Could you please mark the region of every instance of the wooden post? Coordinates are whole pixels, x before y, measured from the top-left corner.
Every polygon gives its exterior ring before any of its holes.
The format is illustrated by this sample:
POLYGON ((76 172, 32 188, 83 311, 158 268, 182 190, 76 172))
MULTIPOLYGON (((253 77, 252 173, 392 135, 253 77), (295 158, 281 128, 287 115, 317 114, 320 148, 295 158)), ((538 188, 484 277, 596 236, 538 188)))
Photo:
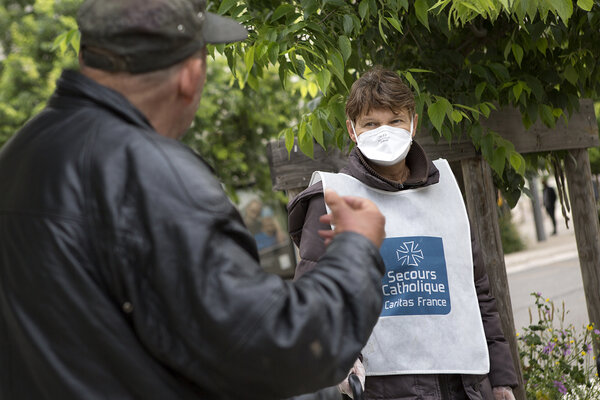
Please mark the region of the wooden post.
MULTIPOLYGON (((492 112, 488 119, 482 120, 483 124, 514 144, 517 152, 526 153, 576 149, 571 152, 576 162, 568 160, 566 169, 569 186, 573 189, 570 193, 585 291, 591 321, 600 326, 600 237, 596 212, 591 212, 592 207, 587 202, 594 197, 588 196, 591 185, 590 167, 585 148, 599 146, 599 140, 593 101, 586 99, 581 101, 579 110, 574 112, 567 124, 559 119, 555 128, 549 129, 540 120, 527 130, 523 127, 520 110, 509 108, 492 112), (587 170, 581 175, 582 165, 587 165, 587 170)), ((431 159, 446 158, 449 162, 457 161, 461 163, 470 222, 481 246, 492 292, 497 302, 505 337, 510 345, 519 384, 514 396, 519 400, 526 400, 515 332, 514 321, 500 237, 494 187, 490 167, 484 162, 468 137, 463 137, 449 144, 443 140, 436 142, 430 134, 417 135, 417 140, 431 159)), ((324 153, 319 146, 315 146, 315 159, 311 160, 300 153, 296 144, 289 156, 282 141, 269 143, 268 152, 274 190, 290 190, 289 195, 308 184, 312 171, 321 170, 337 172, 343 166, 346 156, 334 149, 324 153)))
POLYGON ((315 143, 314 152, 314 158, 312 159, 305 155, 300 151, 296 140, 289 155, 285 145, 285 141, 283 139, 270 141, 267 145, 267 154, 271 175, 273 190, 284 190, 288 195, 290 200, 307 187, 309 183, 312 173, 316 171, 337 172, 345 166, 347 162, 347 155, 336 148, 332 148, 326 151, 320 146, 315 143))
POLYGON ((501 319, 504 335, 510 346, 515 369, 518 379, 519 387, 515 389, 515 396, 517 400, 526 400, 519 355, 515 333, 514 320, 505 265, 499 228, 496 199, 495 197, 496 189, 494 185, 490 167, 485 161, 480 157, 461 160, 469 218, 473 233, 480 244, 484 264, 489 278, 491 294, 495 297, 501 319))
MULTIPOLYGON (((580 265, 589 318, 600 330, 600 230, 593 187, 588 153, 586 149, 570 150, 568 155, 565 159, 565 171, 567 180, 569 197, 579 256, 580 265)), ((600 350, 596 342, 596 355, 600 350)))
MULTIPOLYGON (((269 142, 267 146, 267 154, 271 175, 273 190, 280 190, 285 191, 289 201, 293 199, 307 187, 313 171, 318 171, 337 172, 347 164, 347 156, 342 152, 335 148, 325 151, 320 146, 315 144, 314 153, 314 160, 300 152, 296 139, 291 152, 288 155, 284 140, 269 142)), ((298 246, 293 245, 296 264, 300 261, 298 246)))

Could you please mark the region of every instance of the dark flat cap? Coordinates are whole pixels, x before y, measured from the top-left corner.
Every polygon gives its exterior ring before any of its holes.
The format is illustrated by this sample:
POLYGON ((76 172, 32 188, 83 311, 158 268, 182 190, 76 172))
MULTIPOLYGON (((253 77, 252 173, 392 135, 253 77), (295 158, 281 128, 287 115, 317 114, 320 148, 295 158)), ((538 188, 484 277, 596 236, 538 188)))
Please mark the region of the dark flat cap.
POLYGON ((95 68, 111 71, 124 71, 132 73, 142 73, 166 68, 186 59, 201 49, 208 43, 227 43, 244 40, 248 33, 244 27, 232 19, 220 16, 206 11, 206 0, 87 0, 80 8, 77 19, 81 35, 81 55, 86 65, 95 68))

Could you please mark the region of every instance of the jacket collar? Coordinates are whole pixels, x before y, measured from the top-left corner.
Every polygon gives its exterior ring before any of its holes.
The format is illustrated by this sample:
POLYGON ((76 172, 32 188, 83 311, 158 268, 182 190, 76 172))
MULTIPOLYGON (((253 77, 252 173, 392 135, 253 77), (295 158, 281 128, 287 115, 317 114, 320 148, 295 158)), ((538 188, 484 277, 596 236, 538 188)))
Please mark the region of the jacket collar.
POLYGON ((87 100, 98 105, 103 108, 107 109, 133 124, 154 130, 147 118, 120 93, 100 84, 76 71, 72 70, 64 70, 57 82, 57 87, 55 92, 49 101, 49 105, 53 107, 62 107, 73 104, 72 100, 77 99, 78 104, 83 100, 87 100))
POLYGON ((403 189, 434 184, 439 181, 439 172, 435 166, 428 158, 423 148, 414 140, 406 159, 406 164, 410 171, 408 179, 402 184, 390 180, 380 175, 371 167, 362 153, 356 147, 351 151, 347 166, 341 172, 348 174, 356 178, 363 183, 371 187, 387 191, 398 191, 403 189))

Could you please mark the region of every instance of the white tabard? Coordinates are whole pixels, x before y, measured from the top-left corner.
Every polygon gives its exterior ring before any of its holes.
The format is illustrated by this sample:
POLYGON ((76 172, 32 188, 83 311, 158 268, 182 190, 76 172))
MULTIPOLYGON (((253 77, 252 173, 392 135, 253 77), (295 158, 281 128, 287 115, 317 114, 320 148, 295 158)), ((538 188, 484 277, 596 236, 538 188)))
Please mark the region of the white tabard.
POLYGON ((380 317, 367 344, 363 350, 363 361, 368 375, 455 373, 468 374, 486 374, 489 370, 488 350, 479 309, 474 282, 469 223, 463 200, 455 178, 446 160, 440 159, 434 162, 440 173, 439 184, 396 192, 388 192, 369 187, 349 175, 315 172, 311 180, 311 184, 321 180, 324 188, 333 188, 338 194, 365 197, 375 202, 386 218, 386 237, 380 250, 386 266, 381 289, 385 298, 380 317))

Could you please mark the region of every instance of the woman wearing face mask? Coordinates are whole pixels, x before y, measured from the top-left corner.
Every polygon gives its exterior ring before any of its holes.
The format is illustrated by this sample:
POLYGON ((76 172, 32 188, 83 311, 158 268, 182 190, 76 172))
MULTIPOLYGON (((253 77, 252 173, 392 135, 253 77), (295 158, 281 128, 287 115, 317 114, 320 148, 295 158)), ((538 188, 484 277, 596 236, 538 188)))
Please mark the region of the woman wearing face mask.
MULTIPOLYGON (((386 239, 380 249, 387 267, 381 286, 384 298, 380 319, 353 370, 360 377, 366 376, 365 399, 514 399, 511 388, 518 385, 508 344, 504 338, 494 299, 489 295, 489 283, 480 256, 478 244, 472 240, 466 211, 459 188, 447 162, 443 160, 430 161, 423 150, 414 140, 418 119, 412 92, 393 71, 376 66, 353 84, 346 106, 348 134, 356 146, 350 154, 348 164, 339 174, 314 173, 311 186, 288 204, 290 234, 300 250, 301 260, 295 271, 295 280, 312 270, 325 250, 325 243, 316 232, 332 228, 319 222, 319 217, 327 212, 323 197, 323 188, 332 188, 341 194, 367 197, 374 201, 386 217, 386 239)), ((341 393, 351 394, 346 381, 339 385, 341 393)))

